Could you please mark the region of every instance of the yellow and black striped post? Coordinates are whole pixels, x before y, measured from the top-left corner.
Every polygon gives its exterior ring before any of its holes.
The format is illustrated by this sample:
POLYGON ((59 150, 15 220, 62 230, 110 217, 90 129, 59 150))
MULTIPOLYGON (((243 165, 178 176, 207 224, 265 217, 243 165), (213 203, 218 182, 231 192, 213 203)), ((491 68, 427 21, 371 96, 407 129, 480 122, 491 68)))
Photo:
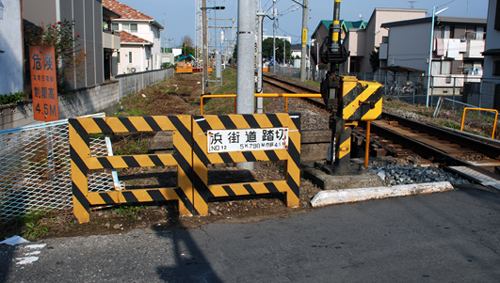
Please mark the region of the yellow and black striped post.
POLYGON ((292 113, 288 114, 263 114, 204 116, 193 116, 193 176, 195 213, 202 215, 208 215, 208 202, 211 198, 276 193, 285 193, 288 207, 297 207, 299 203, 300 171, 300 114, 292 113), (214 130, 255 129, 269 129, 271 128, 288 128, 289 138, 288 148, 276 150, 241 151, 208 153, 208 142, 207 131, 214 130), (266 161, 278 161, 287 160, 286 180, 278 181, 226 184, 208 185, 208 164, 266 161))
POLYGON ((193 197, 193 189, 191 180, 192 170, 192 159, 191 136, 192 121, 191 116, 147 116, 143 117, 93 118, 83 118, 69 119, 70 157, 71 161, 74 215, 80 223, 88 222, 91 205, 106 205, 173 200, 179 200, 179 215, 190 215, 194 214, 193 197), (113 169, 135 167, 155 167, 158 166, 178 166, 177 188, 161 188, 137 190, 124 190, 104 192, 89 192, 87 175, 90 170, 113 169), (89 134, 103 134, 142 132, 152 132, 155 131, 173 131, 174 154, 152 154, 117 156, 108 156, 92 157, 89 146, 89 134))
POLYGON ((353 128, 352 124, 359 121, 372 121, 380 118, 382 113, 382 97, 380 87, 382 85, 376 82, 358 81, 356 77, 348 76, 342 76, 339 86, 341 96, 338 101, 338 106, 337 119, 332 119, 337 123, 330 128, 335 129, 334 133, 336 138, 335 153, 334 171, 340 173, 346 173, 351 171, 350 164, 351 138, 353 128))

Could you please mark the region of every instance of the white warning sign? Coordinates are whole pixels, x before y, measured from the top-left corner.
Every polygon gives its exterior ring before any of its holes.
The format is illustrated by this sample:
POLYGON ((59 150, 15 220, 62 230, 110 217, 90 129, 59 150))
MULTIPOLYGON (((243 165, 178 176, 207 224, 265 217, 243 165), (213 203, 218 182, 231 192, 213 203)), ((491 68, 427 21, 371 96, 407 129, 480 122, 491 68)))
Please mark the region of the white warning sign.
POLYGON ((288 128, 271 128, 267 129, 253 129, 231 130, 209 130, 207 133, 207 143, 208 153, 216 153, 227 152, 244 151, 273 150, 286 149, 288 145, 288 128))

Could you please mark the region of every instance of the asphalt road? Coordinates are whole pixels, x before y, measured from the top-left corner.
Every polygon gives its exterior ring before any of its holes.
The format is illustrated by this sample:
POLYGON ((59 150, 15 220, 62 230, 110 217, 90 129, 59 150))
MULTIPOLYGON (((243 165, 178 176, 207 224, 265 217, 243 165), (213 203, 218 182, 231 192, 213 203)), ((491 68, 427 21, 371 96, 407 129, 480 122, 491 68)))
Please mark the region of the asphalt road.
POLYGON ((0 246, 0 282, 500 282, 500 194, 473 189, 463 189, 457 191, 428 195, 423 195, 325 207, 306 214, 295 215, 291 217, 244 224, 226 223, 215 223, 195 229, 179 229, 162 231, 138 230, 118 235, 47 239, 34 244, 47 244, 37 248, 0 246), (21 258, 29 258, 34 251, 40 251, 34 263, 20 264, 21 258))

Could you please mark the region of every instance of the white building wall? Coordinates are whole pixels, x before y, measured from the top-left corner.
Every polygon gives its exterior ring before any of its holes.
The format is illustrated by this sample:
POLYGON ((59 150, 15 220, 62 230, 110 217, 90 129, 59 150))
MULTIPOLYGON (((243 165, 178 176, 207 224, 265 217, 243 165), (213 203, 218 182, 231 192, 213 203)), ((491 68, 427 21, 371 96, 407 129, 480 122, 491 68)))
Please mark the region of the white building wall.
POLYGON ((16 0, 1 0, 4 6, 3 11, 3 16, 0 20, 0 95, 17 92, 23 90, 23 55, 22 24, 20 1, 16 0))
POLYGON ((120 30, 124 30, 122 24, 127 23, 137 23, 137 32, 128 31, 132 34, 138 37, 146 40, 153 43, 153 46, 151 47, 151 51, 150 55, 144 65, 144 72, 146 67, 148 67, 148 60, 149 62, 149 66, 148 70, 156 70, 161 68, 161 43, 160 32, 158 28, 152 25, 149 21, 147 22, 135 21, 131 20, 127 22, 120 22, 119 26, 120 30))
MULTIPOLYGON (((131 73, 133 68, 138 72, 146 71, 147 64, 146 55, 146 51, 145 53, 146 46, 138 45, 122 45, 120 49, 120 63, 118 63, 118 75, 131 73), (130 51, 132 54, 132 63, 129 62, 129 55, 130 51)), ((116 52, 113 56, 117 56, 116 52)))
POLYGON ((430 23, 424 23, 412 25, 392 27, 391 26, 389 34, 388 55, 388 66, 401 66, 425 71, 429 68, 427 62, 429 54, 430 36, 430 23))
POLYGON ((381 28, 381 24, 385 23, 422 18, 426 17, 426 10, 414 9, 381 8, 375 8, 375 9, 369 21, 365 30, 366 35, 364 48, 359 50, 363 50, 363 55, 357 55, 360 56, 365 56, 361 66, 361 72, 371 72, 372 69, 369 60, 370 54, 374 51, 376 46, 380 46, 383 37, 388 35, 388 30, 381 28))

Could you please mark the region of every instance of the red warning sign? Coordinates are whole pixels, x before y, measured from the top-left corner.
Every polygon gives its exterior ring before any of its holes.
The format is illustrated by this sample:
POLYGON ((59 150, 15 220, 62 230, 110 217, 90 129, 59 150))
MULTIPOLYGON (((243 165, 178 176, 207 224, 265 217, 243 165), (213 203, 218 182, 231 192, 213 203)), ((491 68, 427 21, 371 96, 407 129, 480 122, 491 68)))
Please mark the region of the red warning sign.
POLYGON ((40 121, 53 121, 59 119, 58 105, 57 86, 55 52, 54 46, 30 46, 29 49, 30 71, 31 75, 32 95, 34 111, 34 119, 40 121))

